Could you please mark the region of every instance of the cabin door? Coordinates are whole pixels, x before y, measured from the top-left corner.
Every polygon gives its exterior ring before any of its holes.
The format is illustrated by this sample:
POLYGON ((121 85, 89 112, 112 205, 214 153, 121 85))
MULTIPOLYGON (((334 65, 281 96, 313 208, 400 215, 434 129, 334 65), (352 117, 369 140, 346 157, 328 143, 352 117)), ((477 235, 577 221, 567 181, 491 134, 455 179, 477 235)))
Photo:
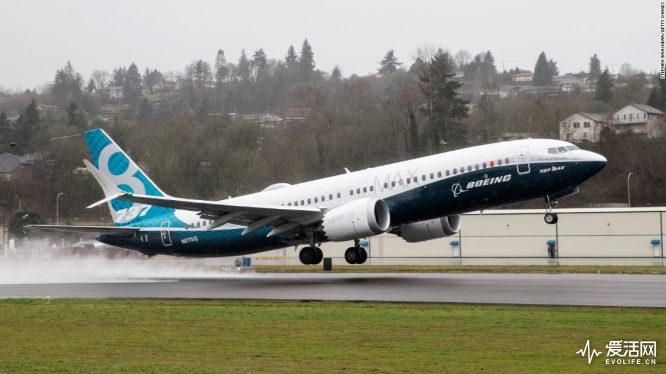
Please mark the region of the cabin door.
POLYGON ((516 154, 516 160, 517 172, 521 175, 530 173, 529 154, 529 146, 522 146, 517 149, 516 154))
POLYGON ((162 242, 165 247, 168 247, 172 245, 172 242, 170 237, 170 233, 169 226, 170 222, 168 221, 163 221, 161 224, 161 234, 160 232, 161 240, 162 242))

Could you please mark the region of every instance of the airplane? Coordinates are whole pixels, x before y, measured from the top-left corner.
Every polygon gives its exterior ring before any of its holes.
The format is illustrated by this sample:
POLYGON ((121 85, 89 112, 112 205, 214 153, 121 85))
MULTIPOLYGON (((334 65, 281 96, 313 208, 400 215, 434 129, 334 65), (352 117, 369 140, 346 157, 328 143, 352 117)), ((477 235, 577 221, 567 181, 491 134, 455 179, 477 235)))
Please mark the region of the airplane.
POLYGON ((367 252, 360 245, 360 239, 384 233, 394 234, 411 243, 455 235, 461 228, 461 214, 515 202, 544 197, 546 204, 545 224, 555 224, 558 219, 552 208, 557 199, 578 192, 577 186, 603 169, 607 162, 605 157, 560 140, 536 139, 515 140, 466 148, 352 172, 297 184, 276 183, 256 193, 215 201, 172 197, 161 190, 117 144, 101 129, 94 129, 84 133, 91 159, 82 161, 104 191, 104 198, 88 208, 107 203, 116 226, 29 225, 30 228, 98 234, 96 240, 110 245, 135 250, 150 256, 158 254, 193 257, 213 257, 245 255, 293 246, 303 246, 298 255, 303 264, 319 264, 324 257, 320 245, 325 242, 353 241, 354 245, 345 250, 345 260, 351 264, 363 264, 367 259, 367 252))

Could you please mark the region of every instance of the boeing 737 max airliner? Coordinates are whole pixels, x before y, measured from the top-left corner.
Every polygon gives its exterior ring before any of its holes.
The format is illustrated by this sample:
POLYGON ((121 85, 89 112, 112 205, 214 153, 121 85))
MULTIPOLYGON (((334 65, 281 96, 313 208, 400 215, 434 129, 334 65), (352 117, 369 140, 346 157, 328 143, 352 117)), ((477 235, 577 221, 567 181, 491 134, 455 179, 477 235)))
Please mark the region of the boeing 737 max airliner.
POLYGON ((274 184, 257 193, 216 201, 177 198, 165 194, 102 129, 86 131, 85 138, 93 161, 84 160, 85 165, 103 189, 105 198, 90 207, 108 203, 115 226, 34 225, 29 227, 63 231, 98 233, 97 240, 112 245, 132 249, 150 255, 160 254, 196 257, 231 256, 255 253, 289 246, 304 245, 299 254, 302 264, 320 263, 324 255, 318 245, 328 241, 353 241, 354 245, 344 253, 348 263, 364 263, 368 254, 359 244, 359 239, 387 232, 400 236, 408 242, 419 242, 456 234, 461 228, 461 213, 485 209, 493 206, 542 197, 547 201, 546 223, 555 223, 558 217, 549 209, 554 200, 577 191, 577 186, 601 170, 606 164, 605 157, 560 140, 533 139, 510 141, 462 149, 293 185, 285 183, 274 184))

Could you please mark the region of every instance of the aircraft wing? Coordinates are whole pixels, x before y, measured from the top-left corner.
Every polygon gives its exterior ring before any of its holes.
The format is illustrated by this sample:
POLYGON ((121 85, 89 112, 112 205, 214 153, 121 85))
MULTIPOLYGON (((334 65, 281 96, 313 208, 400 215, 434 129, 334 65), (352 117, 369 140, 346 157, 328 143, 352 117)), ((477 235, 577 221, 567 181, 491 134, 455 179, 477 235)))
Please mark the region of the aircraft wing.
POLYGON ((98 226, 86 226, 64 225, 26 225, 25 228, 30 229, 40 229, 45 230, 66 232, 85 233, 94 233, 110 235, 116 235, 120 236, 131 235, 140 230, 139 228, 133 227, 98 226))

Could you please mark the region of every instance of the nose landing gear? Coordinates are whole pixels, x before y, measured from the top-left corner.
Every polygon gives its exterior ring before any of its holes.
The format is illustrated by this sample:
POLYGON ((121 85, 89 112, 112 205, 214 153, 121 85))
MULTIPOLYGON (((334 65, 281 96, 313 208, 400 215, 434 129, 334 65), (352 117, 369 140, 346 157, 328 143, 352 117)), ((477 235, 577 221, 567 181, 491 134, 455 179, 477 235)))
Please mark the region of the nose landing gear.
POLYGON ((549 196, 547 194, 546 196, 546 200, 547 204, 546 213, 544 216, 544 220, 546 224, 556 224, 558 221, 558 216, 557 214, 552 212, 553 206, 557 206, 559 202, 555 201, 551 201, 549 196))

